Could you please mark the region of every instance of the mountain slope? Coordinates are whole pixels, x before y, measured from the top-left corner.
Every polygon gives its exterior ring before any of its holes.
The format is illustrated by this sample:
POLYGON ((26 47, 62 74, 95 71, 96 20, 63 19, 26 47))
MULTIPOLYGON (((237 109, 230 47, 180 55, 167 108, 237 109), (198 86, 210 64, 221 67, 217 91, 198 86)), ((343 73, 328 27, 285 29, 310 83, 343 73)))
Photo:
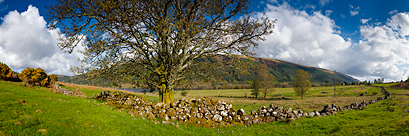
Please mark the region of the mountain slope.
MULTIPOLYGON (((275 76, 276 80, 275 82, 278 83, 292 82, 294 80, 297 69, 302 69, 308 72, 310 78, 309 78, 312 83, 324 83, 327 81, 332 83, 334 79, 334 72, 325 69, 307 66, 289 62, 268 58, 256 58, 258 57, 252 58, 242 57, 241 60, 247 64, 249 74, 236 74, 239 72, 233 72, 235 75, 222 74, 222 79, 230 82, 234 81, 243 83, 250 81, 254 79, 256 74, 256 69, 255 71, 254 66, 264 64, 270 68, 270 72, 275 76)), ((59 77, 59 81, 68 82, 79 84, 91 84, 91 82, 83 79, 77 76, 71 77, 66 76, 62 77, 59 77)), ((336 72, 336 79, 340 79, 336 82, 353 82, 358 80, 352 77, 336 72)), ((93 82, 97 85, 110 86, 114 84, 107 80, 102 79, 98 79, 93 82)), ((230 73, 225 71, 216 71, 214 72, 230 73)), ((229 69, 229 71, 234 71, 234 70, 229 69)), ((228 68, 223 69, 227 70, 228 68)))
MULTIPOLYGON (((334 72, 326 69, 307 66, 302 65, 294 63, 284 61, 268 58, 254 58, 253 61, 263 64, 266 64, 270 69, 279 82, 291 82, 295 77, 296 72, 298 69, 302 69, 308 72, 310 79, 311 82, 320 83, 328 81, 330 82, 334 80, 334 72)), ((349 82, 360 81, 350 76, 337 72, 336 73, 336 79, 340 79, 340 82, 349 82)))

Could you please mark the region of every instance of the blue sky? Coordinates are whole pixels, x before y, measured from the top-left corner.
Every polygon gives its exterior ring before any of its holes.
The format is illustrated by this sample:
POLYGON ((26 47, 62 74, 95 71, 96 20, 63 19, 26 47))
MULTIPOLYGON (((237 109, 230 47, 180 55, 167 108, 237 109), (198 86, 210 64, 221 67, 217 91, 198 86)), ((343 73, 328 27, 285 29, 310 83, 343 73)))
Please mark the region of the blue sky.
MULTIPOLYGON (((254 11, 253 17, 265 16, 278 20, 273 34, 266 36, 267 40, 260 43, 259 48, 255 50, 259 57, 265 57, 288 61, 310 66, 319 67, 340 72, 354 77, 360 80, 372 80, 376 78, 384 78, 388 81, 396 81, 407 78, 409 74, 409 5, 409 1, 399 0, 382 1, 378 0, 266 0, 264 1, 253 1, 250 10, 254 11)), ((0 0, 0 56, 0 61, 13 66, 18 69, 29 67, 42 67, 49 73, 71 75, 68 68, 79 64, 77 59, 83 56, 79 53, 67 54, 61 52, 56 45, 59 41, 57 39, 59 30, 46 30, 45 11, 45 6, 55 0, 0 0)))

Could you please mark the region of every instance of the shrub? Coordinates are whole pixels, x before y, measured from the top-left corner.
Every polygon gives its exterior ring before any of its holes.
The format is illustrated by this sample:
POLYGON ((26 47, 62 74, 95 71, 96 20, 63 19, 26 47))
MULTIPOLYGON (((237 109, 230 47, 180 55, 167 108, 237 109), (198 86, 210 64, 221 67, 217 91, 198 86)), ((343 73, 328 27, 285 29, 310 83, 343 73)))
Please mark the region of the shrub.
POLYGON ((43 69, 39 68, 36 69, 32 68, 26 68, 28 69, 24 69, 18 76, 23 82, 24 85, 29 85, 30 87, 38 85, 44 86, 48 85, 48 81, 44 81, 47 77, 47 75, 43 69))
POLYGON ((10 80, 12 77, 13 72, 12 71, 8 66, 2 63, 0 63, 0 79, 5 80, 10 80))
POLYGON ((181 94, 180 92, 181 96, 185 97, 188 93, 187 91, 183 90, 182 90, 181 94))
POLYGON ((373 92, 374 97, 376 94, 377 96, 377 92, 373 92))

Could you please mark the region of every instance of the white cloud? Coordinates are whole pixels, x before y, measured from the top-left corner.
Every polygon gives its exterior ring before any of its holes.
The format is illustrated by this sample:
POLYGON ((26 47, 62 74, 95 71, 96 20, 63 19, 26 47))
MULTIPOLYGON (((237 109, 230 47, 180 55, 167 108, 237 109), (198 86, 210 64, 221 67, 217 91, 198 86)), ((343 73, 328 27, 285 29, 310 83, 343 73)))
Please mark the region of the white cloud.
POLYGON ((399 12, 398 11, 398 10, 395 9, 395 10, 389 12, 390 15, 394 15, 399 12))
POLYGON ((350 16, 354 16, 359 14, 360 7, 359 6, 355 8, 351 5, 349 5, 351 9, 351 11, 349 13, 352 15, 350 16))
POLYGON ((317 6, 313 5, 308 4, 305 6, 305 10, 306 9, 310 8, 314 10, 316 7, 317 6))
POLYGON ((367 19, 361 19, 362 24, 364 24, 371 20, 371 18, 367 19))
MULTIPOLYGON (((59 29, 47 30, 47 23, 41 15, 36 7, 30 5, 26 11, 21 13, 17 11, 11 11, 3 18, 3 22, 0 26, 0 61, 7 64, 11 67, 13 66, 15 70, 20 69, 24 69, 28 67, 32 67, 36 68, 39 67, 44 69, 49 74, 56 74, 73 75, 69 70, 71 65, 79 65, 78 58, 83 56, 77 50, 71 54, 62 53, 57 46, 59 34, 58 36, 59 29)), ((83 47, 79 47, 78 49, 83 50, 83 47)))
POLYGON ((283 5, 277 6, 268 5, 268 11, 266 11, 266 15, 271 18, 278 19, 277 23, 274 30, 274 33, 266 37, 268 40, 260 43, 260 46, 257 52, 261 57, 267 57, 279 59, 293 62, 306 65, 315 65, 328 60, 325 59, 337 57, 337 52, 340 50, 344 50, 352 44, 348 41, 345 41, 334 29, 336 26, 333 20, 323 15, 319 12, 315 12, 311 15, 310 15, 304 11, 300 11, 292 8, 285 2, 283 5))
MULTIPOLYGON (((297 63, 310 66, 314 66, 337 71, 357 78, 361 80, 372 80, 378 78, 384 78, 388 81, 406 79, 409 74, 409 37, 409 13, 400 13, 393 16, 382 26, 375 24, 369 25, 366 20, 361 20, 364 24, 360 29, 361 36, 364 37, 357 43, 352 43, 349 39, 345 39, 340 36, 340 32, 332 19, 317 12, 310 14, 290 7, 286 2, 281 5, 273 6, 268 4, 266 14, 269 18, 278 19, 273 34, 266 36, 267 41, 261 42, 259 47, 256 51, 258 56, 278 59, 297 63)), ((262 12, 257 15, 261 16, 262 12)))
POLYGON ((273 4, 278 3, 278 1, 276 0, 271 0, 269 1, 273 4))
POLYGON ((331 12, 332 13, 334 12, 331 10, 326 10, 325 12, 325 16, 330 16, 331 12))
POLYGON ((343 18, 345 18, 345 15, 343 14, 339 15, 343 18))
POLYGON ((326 6, 324 5, 330 2, 330 0, 320 0, 319 3, 321 6, 326 6))
POLYGON ((4 2, 4 0, 0 0, 0 3, 4 2))
POLYGON ((391 19, 388 19, 387 25, 394 29, 395 30, 399 31, 399 34, 403 37, 409 35, 409 14, 407 13, 399 13, 391 17, 391 19))

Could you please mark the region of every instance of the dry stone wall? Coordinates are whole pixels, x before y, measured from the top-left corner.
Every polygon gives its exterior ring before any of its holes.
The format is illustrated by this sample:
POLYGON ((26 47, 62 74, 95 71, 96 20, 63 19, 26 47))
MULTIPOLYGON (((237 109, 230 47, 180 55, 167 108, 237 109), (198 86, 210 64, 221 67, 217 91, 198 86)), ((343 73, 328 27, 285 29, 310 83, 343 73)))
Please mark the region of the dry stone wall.
POLYGON ((324 106, 322 111, 304 112, 301 110, 294 110, 291 108, 284 108, 281 106, 273 105, 260 107, 257 111, 251 111, 250 116, 242 109, 237 110, 232 108, 232 104, 206 97, 201 97, 194 99, 183 98, 178 100, 174 100, 171 104, 159 103, 154 103, 146 101, 144 97, 130 94, 125 94, 121 92, 116 92, 104 91, 94 96, 93 99, 96 99, 106 101, 106 104, 112 105, 122 109, 127 109, 132 116, 139 116, 150 119, 158 118, 162 119, 162 123, 168 124, 172 121, 177 121, 186 123, 190 123, 196 126, 201 126, 211 128, 235 126, 244 126, 266 122, 270 122, 284 120, 289 122, 302 117, 319 117, 331 115, 344 110, 359 109, 363 109, 366 105, 375 103, 381 100, 390 98, 391 94, 385 88, 380 87, 385 96, 386 97, 380 97, 376 100, 372 100, 368 102, 363 101, 361 104, 353 103, 342 108, 333 104, 324 106))
POLYGON ((82 92, 78 89, 74 89, 71 91, 65 88, 63 88, 57 83, 55 83, 54 86, 54 90, 58 93, 59 93, 69 96, 73 96, 85 98, 88 98, 88 96, 86 96, 84 92, 82 92))

